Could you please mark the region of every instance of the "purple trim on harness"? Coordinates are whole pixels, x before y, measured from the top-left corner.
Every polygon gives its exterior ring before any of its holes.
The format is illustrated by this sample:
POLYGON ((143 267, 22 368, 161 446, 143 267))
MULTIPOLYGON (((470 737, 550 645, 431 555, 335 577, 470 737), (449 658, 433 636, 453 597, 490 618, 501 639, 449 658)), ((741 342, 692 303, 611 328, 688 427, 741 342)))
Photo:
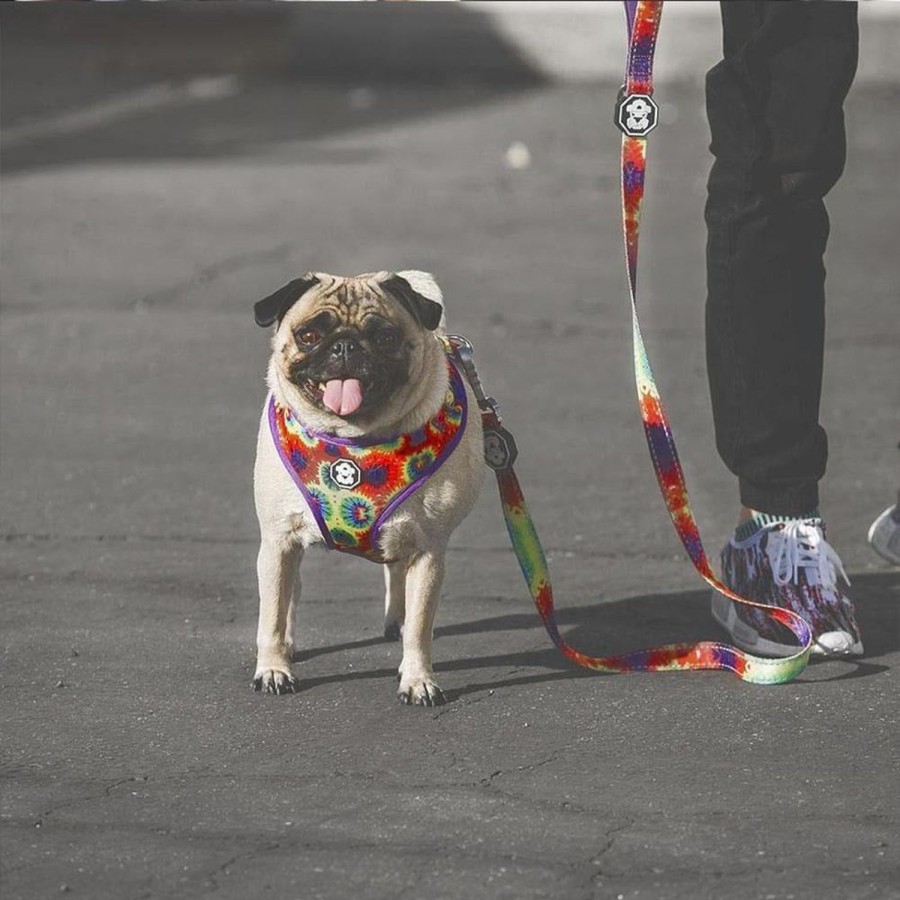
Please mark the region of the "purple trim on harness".
POLYGON ((274 444, 284 466, 303 496, 318 525, 322 537, 329 549, 336 549, 332 536, 324 521, 318 505, 314 500, 284 451, 281 441, 276 420, 276 402, 274 396, 270 392, 268 406, 268 416, 270 431, 274 444))

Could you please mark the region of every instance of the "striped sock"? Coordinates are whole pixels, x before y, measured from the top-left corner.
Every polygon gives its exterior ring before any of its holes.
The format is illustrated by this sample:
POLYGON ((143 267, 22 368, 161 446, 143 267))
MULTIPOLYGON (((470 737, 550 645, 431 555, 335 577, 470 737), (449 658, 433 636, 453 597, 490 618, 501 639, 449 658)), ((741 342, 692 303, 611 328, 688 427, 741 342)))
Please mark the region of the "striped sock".
POLYGON ((762 529, 773 524, 786 523, 797 520, 817 520, 821 522, 819 510, 815 509, 808 513, 798 516, 791 516, 775 515, 761 512, 757 512, 748 520, 735 529, 734 540, 743 541, 751 537, 762 529))

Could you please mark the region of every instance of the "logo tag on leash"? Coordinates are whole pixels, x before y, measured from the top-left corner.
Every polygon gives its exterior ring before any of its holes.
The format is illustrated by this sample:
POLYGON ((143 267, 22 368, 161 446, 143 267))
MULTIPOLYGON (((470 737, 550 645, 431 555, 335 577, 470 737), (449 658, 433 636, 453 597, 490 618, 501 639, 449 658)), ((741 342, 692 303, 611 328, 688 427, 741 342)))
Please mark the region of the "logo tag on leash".
POLYGON ((641 93, 634 93, 626 94, 623 86, 616 103, 614 118, 616 125, 626 136, 639 138, 647 135, 658 125, 658 106, 649 94, 641 93))
POLYGON ((517 458, 518 452, 514 437, 508 430, 502 427, 484 430, 484 458, 487 465, 495 471, 511 468, 517 458))

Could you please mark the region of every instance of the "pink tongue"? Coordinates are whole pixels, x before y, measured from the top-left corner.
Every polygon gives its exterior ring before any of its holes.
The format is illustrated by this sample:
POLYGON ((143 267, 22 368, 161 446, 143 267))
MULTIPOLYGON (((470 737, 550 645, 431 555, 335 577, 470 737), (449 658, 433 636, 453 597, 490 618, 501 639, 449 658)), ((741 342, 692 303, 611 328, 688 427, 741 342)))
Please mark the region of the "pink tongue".
POLYGON ((358 409, 362 402, 362 392, 359 380, 355 379, 339 380, 335 379, 327 382, 323 397, 323 401, 326 407, 335 413, 342 416, 350 415, 358 409))

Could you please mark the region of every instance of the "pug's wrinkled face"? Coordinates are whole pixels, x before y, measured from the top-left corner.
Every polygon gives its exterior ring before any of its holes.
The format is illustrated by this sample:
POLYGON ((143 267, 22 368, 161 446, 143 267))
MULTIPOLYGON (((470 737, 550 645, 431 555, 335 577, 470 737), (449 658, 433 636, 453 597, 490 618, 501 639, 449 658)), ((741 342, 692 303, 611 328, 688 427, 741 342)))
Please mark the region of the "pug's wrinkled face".
POLYGON ((257 322, 264 325, 280 319, 274 342, 275 357, 281 372, 302 400, 314 409, 355 423, 377 418, 414 376, 416 360, 421 358, 423 343, 440 323, 442 305, 418 292, 400 275, 385 272, 346 278, 317 273, 298 279, 256 305, 257 322))

